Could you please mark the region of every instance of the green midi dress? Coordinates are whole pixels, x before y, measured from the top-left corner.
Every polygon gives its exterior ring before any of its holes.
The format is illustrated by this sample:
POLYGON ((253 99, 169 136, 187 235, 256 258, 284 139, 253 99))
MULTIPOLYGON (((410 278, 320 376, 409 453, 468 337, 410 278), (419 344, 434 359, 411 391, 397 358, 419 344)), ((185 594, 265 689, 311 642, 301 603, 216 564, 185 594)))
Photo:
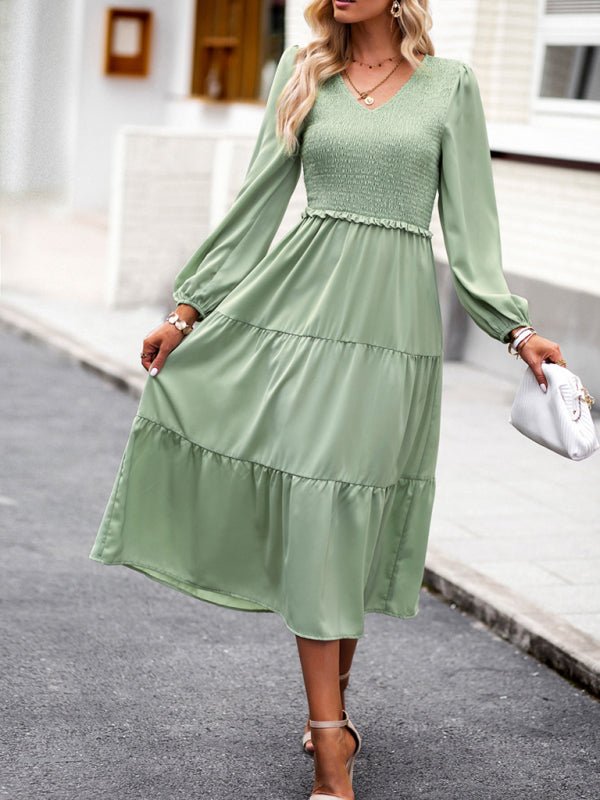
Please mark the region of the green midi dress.
POLYGON ((194 306, 204 318, 170 355, 157 377, 148 377, 90 558, 105 564, 126 566, 196 598, 240 610, 277 612, 291 632, 313 639, 361 638, 366 613, 377 612, 407 619, 417 614, 433 503, 440 424, 443 339, 430 224, 436 193, 445 246, 458 298, 478 327, 502 343, 512 328, 530 323, 527 300, 510 292, 502 268, 499 229, 486 125, 476 77, 470 66, 458 60, 427 55, 396 95, 373 110, 358 102, 339 73, 324 82, 301 129, 299 153, 288 156, 275 132, 276 102, 294 67, 298 46, 288 47, 280 59, 246 178, 230 210, 175 277, 173 300, 194 306), (273 240, 302 169, 308 201, 292 228, 274 245, 273 240))

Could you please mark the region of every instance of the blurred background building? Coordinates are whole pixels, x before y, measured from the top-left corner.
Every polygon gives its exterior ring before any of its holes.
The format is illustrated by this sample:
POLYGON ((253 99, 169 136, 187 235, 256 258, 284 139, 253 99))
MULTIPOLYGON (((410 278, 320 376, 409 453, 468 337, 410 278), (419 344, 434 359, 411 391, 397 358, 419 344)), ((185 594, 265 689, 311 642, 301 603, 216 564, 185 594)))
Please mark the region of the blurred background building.
MULTIPOLYGON (((2 194, 2 296, 13 302, 48 303, 121 309, 172 306, 170 291, 175 274, 226 210, 242 182, 277 60, 287 44, 304 44, 311 36, 303 18, 304 0, 151 0, 110 4, 97 0, 0 0, 0 190, 2 194)), ((529 298, 532 319, 542 333, 560 342, 573 368, 585 374, 591 391, 600 394, 600 0, 432 0, 432 35, 437 55, 464 60, 476 69, 486 110, 501 224, 505 273, 512 290, 529 298)), ((459 306, 453 291, 436 211, 432 225, 446 335, 446 356, 507 373, 512 369, 504 349, 478 329, 459 306)), ((297 220, 305 199, 301 180, 276 239, 297 220)))

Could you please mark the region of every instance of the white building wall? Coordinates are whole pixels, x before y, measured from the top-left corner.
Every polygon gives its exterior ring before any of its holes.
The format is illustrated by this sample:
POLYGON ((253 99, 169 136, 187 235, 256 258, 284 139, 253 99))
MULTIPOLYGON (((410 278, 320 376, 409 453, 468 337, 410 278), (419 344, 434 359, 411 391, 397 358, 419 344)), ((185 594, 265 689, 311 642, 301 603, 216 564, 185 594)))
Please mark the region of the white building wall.
POLYGON ((310 30, 302 15, 307 4, 307 0, 286 0, 286 46, 294 44, 303 46, 310 40, 311 36, 310 30))
POLYGON ((433 25, 429 33, 435 48, 435 55, 450 58, 455 58, 469 62, 471 61, 477 30, 477 13, 479 0, 454 0, 450 2, 446 0, 431 0, 430 7, 433 25))
POLYGON ((60 190, 65 184, 67 167, 66 120, 67 113, 68 49, 72 4, 70 0, 4 0, 2 14, 5 37, 2 48, 2 66, 6 76, 1 86, 3 115, 0 172, 0 189, 10 192, 44 192, 60 190))
POLYGON ((151 72, 147 78, 108 77, 103 74, 106 2, 102 0, 2 0, 1 25, 4 32, 10 29, 10 38, 5 33, 0 57, 6 79, 0 84, 2 117, 0 128, 0 189, 13 193, 59 192, 74 209, 106 211, 108 207, 110 174, 117 132, 123 124, 163 124, 169 102, 189 94, 193 37, 194 0, 129 0, 121 4, 129 8, 147 8, 154 11, 151 72))
POLYGON ((530 120, 532 81, 536 41, 539 0, 480 0, 478 4, 477 27, 472 54, 472 63, 477 71, 489 121, 500 120, 504 122, 526 122, 530 120))
POLYGON ((123 4, 130 8, 146 8, 154 12, 151 70, 147 78, 110 77, 103 74, 103 63, 106 2, 102 0, 75 0, 80 7, 79 28, 75 33, 78 44, 78 62, 75 72, 79 76, 74 100, 78 134, 75 140, 72 161, 71 204, 78 209, 107 209, 110 175, 117 133, 124 124, 159 125, 164 121, 168 102, 174 97, 188 93, 191 73, 191 54, 193 34, 193 0, 128 0, 123 4))
POLYGON ((503 121, 525 122, 530 118, 531 81, 535 55, 536 31, 540 0, 460 0, 450 3, 439 0, 433 0, 431 5, 433 21, 432 36, 437 55, 467 61, 476 71, 489 121, 499 119, 503 121))
MULTIPOLYGON (((10 82, 10 72, 9 74, 10 61, 8 56, 9 52, 10 21, 9 8, 9 2, 0 2, 0 166, 4 163, 3 153, 5 152, 6 144, 5 138, 7 130, 8 118, 8 105, 7 105, 10 82)), ((2 175, 0 169, 0 189, 1 187, 2 175)))

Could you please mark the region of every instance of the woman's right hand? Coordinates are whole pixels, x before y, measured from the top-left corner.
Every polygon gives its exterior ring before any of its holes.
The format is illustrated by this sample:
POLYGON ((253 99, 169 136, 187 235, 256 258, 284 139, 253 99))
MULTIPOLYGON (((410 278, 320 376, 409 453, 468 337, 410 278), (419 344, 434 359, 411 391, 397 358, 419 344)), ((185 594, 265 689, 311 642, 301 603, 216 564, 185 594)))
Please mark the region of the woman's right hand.
POLYGON ((184 337, 183 333, 176 328, 171 323, 165 322, 150 332, 143 341, 141 354, 141 362, 143 367, 154 377, 160 370, 165 362, 167 357, 180 343, 184 337))
MULTIPOLYGON (((172 324, 168 322, 164 322, 148 334, 143 341, 141 353, 141 364, 149 373, 153 377, 160 371, 168 356, 181 342, 186 336, 172 324)), ((200 316, 194 308, 181 303, 176 310, 180 318, 185 320, 191 326, 200 316)))

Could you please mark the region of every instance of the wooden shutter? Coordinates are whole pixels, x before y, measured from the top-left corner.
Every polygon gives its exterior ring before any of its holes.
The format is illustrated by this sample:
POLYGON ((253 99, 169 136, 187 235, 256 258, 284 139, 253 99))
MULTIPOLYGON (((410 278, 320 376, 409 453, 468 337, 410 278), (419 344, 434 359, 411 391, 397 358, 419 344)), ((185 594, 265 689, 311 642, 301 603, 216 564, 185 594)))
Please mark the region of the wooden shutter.
POLYGON ((192 91, 194 95, 218 100, 255 99, 259 96, 262 61, 263 0, 197 0, 195 25, 196 29, 193 64, 192 91))

